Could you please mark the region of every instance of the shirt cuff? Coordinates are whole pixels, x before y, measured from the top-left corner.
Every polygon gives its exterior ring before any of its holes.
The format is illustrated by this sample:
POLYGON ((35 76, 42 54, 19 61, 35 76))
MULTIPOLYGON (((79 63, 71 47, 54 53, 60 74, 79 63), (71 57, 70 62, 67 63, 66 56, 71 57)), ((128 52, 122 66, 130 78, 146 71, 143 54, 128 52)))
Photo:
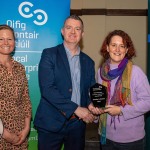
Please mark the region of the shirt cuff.
POLYGON ((1 118, 0 120, 0 138, 2 136, 3 132, 3 124, 1 118))

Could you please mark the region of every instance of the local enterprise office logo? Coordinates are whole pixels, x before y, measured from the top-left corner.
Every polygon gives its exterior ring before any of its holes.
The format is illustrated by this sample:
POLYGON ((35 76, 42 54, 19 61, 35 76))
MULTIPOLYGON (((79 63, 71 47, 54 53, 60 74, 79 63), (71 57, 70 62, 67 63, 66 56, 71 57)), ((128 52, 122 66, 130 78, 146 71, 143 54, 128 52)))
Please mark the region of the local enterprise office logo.
POLYGON ((37 9, 32 12, 29 11, 31 11, 31 7, 35 6, 31 3, 29 2, 23 2, 19 5, 18 10, 19 12, 22 17, 26 18, 30 18, 34 16, 34 15, 38 15, 36 16, 36 20, 33 21, 35 24, 41 26, 39 25, 44 25, 47 21, 48 20, 48 16, 45 11, 41 9, 37 9))

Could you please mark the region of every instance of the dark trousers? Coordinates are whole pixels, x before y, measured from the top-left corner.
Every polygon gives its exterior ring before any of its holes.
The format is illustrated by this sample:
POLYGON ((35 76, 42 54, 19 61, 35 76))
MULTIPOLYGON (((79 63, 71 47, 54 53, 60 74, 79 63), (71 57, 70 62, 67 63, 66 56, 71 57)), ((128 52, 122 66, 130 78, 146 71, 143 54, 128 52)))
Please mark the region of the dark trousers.
POLYGON ((64 144, 64 149, 67 150, 84 150, 85 142, 85 127, 86 127, 85 123, 81 120, 76 119, 72 119, 72 120, 67 121, 63 128, 60 132, 56 133, 52 132, 46 132, 38 130, 38 150, 61 150, 62 145, 64 144))
POLYGON ((120 143, 114 142, 110 140, 107 139, 106 144, 107 145, 102 145, 102 150, 144 150, 145 148, 145 138, 142 139, 134 142, 126 143, 120 143))

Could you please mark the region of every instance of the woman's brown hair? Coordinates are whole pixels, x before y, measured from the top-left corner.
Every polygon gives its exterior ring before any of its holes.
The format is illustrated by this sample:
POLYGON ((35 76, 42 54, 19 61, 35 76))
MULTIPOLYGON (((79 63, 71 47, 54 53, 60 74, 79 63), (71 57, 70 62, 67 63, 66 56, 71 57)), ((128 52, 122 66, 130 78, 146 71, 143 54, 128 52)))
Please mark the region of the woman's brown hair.
POLYGON ((100 50, 101 55, 105 58, 103 59, 108 59, 110 57, 108 51, 107 52, 107 47, 110 43, 111 40, 113 36, 118 36, 122 37, 123 43, 128 50, 128 52, 127 52, 125 57, 128 59, 130 59, 134 56, 135 58, 136 54, 135 49, 132 41, 129 35, 125 32, 121 30, 115 30, 111 32, 106 36, 106 37, 104 41, 100 50))

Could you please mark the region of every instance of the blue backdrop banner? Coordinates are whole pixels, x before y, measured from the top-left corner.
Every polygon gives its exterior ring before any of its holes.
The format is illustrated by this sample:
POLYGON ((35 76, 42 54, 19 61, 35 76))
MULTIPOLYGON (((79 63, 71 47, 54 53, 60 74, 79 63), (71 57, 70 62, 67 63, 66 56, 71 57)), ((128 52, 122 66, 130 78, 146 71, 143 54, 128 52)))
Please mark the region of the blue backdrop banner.
MULTIPOLYGON (((10 26, 14 29, 15 33, 16 41, 16 47, 14 56, 13 56, 16 61, 21 62, 25 66, 27 78, 28 78, 30 96, 32 104, 32 119, 34 119, 35 112, 40 99, 40 93, 38 83, 38 66, 41 55, 42 50, 45 48, 54 46, 62 42, 61 32, 60 31, 63 25, 64 20, 70 13, 70 0, 57 0, 53 1, 41 0, 31 0, 27 1, 19 0, 5 0, 1 2, 0 17, 0 24, 6 24, 10 26)), ((37 133, 33 126, 33 122, 31 122, 31 130, 29 138, 29 150, 37 150, 37 133)))

